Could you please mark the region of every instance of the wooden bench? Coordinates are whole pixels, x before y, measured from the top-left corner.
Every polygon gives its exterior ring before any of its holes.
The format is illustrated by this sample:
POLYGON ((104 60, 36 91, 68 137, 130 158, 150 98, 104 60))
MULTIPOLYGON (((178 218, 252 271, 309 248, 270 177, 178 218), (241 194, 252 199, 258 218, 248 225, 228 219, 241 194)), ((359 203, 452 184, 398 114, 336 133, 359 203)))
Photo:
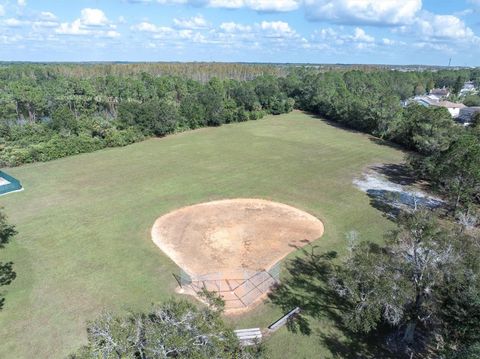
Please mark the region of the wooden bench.
POLYGON ((262 334, 260 328, 252 328, 248 329, 244 329, 236 330, 234 331, 236 335, 239 340, 241 345, 245 346, 249 346, 257 344, 261 342, 262 338, 262 334))

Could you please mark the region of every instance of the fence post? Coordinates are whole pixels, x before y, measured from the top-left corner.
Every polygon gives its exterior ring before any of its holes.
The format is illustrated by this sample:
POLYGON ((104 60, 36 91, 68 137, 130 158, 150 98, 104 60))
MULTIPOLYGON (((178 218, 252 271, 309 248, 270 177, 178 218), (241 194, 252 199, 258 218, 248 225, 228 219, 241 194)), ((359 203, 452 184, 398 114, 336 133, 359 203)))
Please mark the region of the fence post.
POLYGON ((192 279, 191 276, 182 269, 180 269, 180 286, 183 287, 184 285, 188 285, 192 283, 192 279))

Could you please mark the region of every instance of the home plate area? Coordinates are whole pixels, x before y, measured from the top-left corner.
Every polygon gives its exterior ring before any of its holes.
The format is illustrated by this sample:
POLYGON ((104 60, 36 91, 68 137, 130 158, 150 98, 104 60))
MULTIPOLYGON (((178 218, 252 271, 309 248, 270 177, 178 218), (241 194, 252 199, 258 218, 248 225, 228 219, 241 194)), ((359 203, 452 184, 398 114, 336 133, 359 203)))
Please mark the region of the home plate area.
POLYGON ((181 293, 195 295, 204 290, 217 293, 225 302, 225 310, 230 312, 248 308, 265 297, 265 296, 279 281, 280 267, 279 263, 268 271, 261 271, 257 272, 245 270, 237 275, 230 274, 227 279, 224 274, 217 273, 198 277, 192 279, 185 273, 182 274, 180 282, 181 286, 181 293))

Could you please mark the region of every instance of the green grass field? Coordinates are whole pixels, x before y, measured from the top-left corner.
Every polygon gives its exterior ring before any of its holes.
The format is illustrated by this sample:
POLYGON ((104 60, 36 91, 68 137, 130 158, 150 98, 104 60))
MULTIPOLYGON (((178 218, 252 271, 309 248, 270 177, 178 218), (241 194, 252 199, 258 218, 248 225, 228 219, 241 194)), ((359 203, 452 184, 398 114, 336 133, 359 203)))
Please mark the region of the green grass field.
MULTIPOLYGON (((123 148, 110 149, 49 162, 8 169, 8 173, 21 180, 25 191, 0 197, 0 203, 20 234, 0 254, 3 260, 13 260, 18 277, 13 284, 4 288, 7 294, 4 308, 0 313, 0 358, 62 358, 86 341, 85 322, 96 317, 105 307, 114 310, 140 310, 174 295, 176 283, 172 274, 178 272, 176 265, 159 251, 150 238, 150 229, 157 217, 179 207, 222 198, 257 197, 285 203, 314 214, 324 221, 326 233, 317 243, 319 250, 344 250, 346 231, 355 229, 366 239, 381 240, 383 233, 392 225, 370 203, 369 198, 352 185, 352 179, 369 164, 400 162, 404 156, 401 152, 372 142, 368 136, 336 128, 321 120, 299 112, 257 121, 196 130, 160 139, 152 139, 123 148)), ((274 358, 306 358, 333 356, 320 338, 322 332, 333 330, 330 321, 315 320, 313 334, 304 336, 281 329, 267 342, 274 358)), ((237 327, 256 326, 265 327, 283 312, 272 304, 264 304, 245 316, 229 319, 237 327)))

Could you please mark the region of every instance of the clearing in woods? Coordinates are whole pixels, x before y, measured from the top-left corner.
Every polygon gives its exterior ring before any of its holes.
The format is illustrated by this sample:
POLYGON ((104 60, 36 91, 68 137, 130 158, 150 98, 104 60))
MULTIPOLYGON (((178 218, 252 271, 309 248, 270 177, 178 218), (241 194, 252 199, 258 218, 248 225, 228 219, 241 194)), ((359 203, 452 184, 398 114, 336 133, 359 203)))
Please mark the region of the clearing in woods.
MULTIPOLYGON (((378 210, 371 206, 369 197, 351 183, 368 165, 382 163, 400 163, 403 158, 403 152, 372 142, 369 136, 337 128, 319 119, 299 112, 214 128, 206 128, 157 139, 152 139, 122 148, 117 148, 9 169, 8 173, 21 180, 26 190, 0 197, 0 203, 20 234, 1 253, 1 261, 13 261, 17 277, 13 284, 2 288, 6 293, 5 304, 0 314, 0 358, 63 358, 86 341, 86 321, 95 318, 106 308, 113 311, 147 309, 153 303, 173 297, 190 298, 174 293, 177 283, 172 274, 180 271, 179 267, 154 244, 151 237, 151 228, 157 218, 184 206, 228 198, 262 198, 299 208, 319 218, 327 228, 321 239, 313 243, 318 252, 335 250, 342 253, 346 246, 345 233, 356 229, 364 239, 381 241, 384 232, 393 226, 378 210)), ((343 338, 334 323, 319 310, 317 316, 311 319, 312 335, 292 334, 283 328, 268 340, 268 345, 274 358, 332 357, 335 347, 321 339, 323 335, 334 333, 340 346, 343 338)), ((265 327, 284 314, 283 310, 267 301, 243 315, 227 319, 237 328, 265 327)), ((283 263, 302 252, 296 250, 283 263)), ((289 275, 284 265, 282 276, 289 275)))

